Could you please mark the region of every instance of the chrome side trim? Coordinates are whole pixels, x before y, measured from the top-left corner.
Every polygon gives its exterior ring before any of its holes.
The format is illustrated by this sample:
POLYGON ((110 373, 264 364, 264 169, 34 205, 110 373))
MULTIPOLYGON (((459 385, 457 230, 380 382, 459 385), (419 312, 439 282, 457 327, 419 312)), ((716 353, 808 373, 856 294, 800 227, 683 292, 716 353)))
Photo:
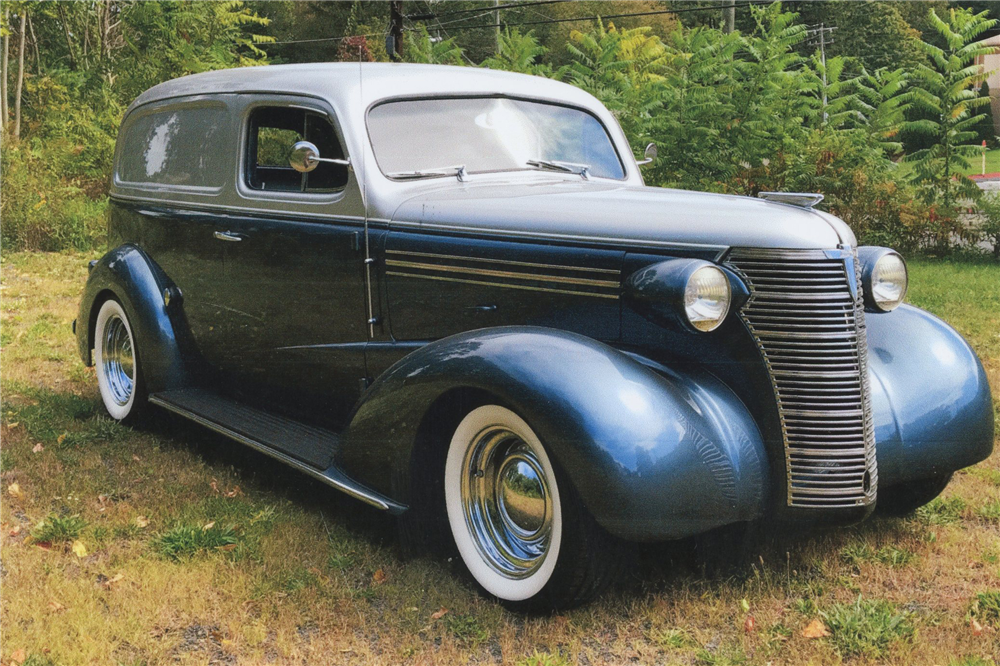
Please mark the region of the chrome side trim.
POLYGON ((320 481, 354 498, 379 509, 396 513, 404 511, 406 507, 393 503, 351 482, 347 478, 341 479, 334 478, 287 455, 192 412, 160 398, 154 394, 149 397, 149 402, 168 410, 238 442, 248 446, 320 481))
POLYGON ((484 263, 490 263, 548 269, 562 269, 576 271, 602 273, 620 275, 621 271, 617 269, 611 269, 552 264, 519 261, 500 259, 472 257, 461 255, 451 255, 435 253, 397 250, 386 250, 386 254, 415 256, 429 258, 448 259, 484 263))
POLYGON ((478 275, 492 277, 504 277, 523 280, 534 280, 544 282, 553 282, 585 286, 592 286, 614 288, 620 287, 620 282, 616 281, 579 278, 541 274, 524 273, 491 269, 481 269, 441 264, 433 264, 396 260, 387 260, 385 265, 396 267, 478 275))
POLYGON ((391 271, 386 271, 386 275, 401 277, 480 285, 531 291, 569 295, 585 296, 618 300, 620 298, 618 294, 610 294, 561 289, 556 289, 478 280, 474 280, 422 274, 391 271))

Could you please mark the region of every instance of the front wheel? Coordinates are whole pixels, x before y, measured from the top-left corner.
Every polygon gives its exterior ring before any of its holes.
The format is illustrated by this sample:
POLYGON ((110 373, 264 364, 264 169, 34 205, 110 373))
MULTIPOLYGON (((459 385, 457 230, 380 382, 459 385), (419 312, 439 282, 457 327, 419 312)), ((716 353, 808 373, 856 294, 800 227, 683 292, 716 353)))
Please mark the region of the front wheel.
POLYGON ((109 298, 100 308, 95 325, 95 350, 94 359, 100 394, 104 405, 110 416, 118 421, 131 422, 146 407, 146 392, 139 365, 134 333, 123 307, 118 301, 109 298))
POLYGON ((555 469, 544 446, 529 425, 513 411, 498 405, 486 405, 473 410, 459 423, 450 443, 445 465, 444 486, 448 521, 458 551, 469 573, 483 590, 515 610, 545 610, 578 606, 600 593, 621 567, 617 541, 601 529, 584 509, 569 484, 555 469))

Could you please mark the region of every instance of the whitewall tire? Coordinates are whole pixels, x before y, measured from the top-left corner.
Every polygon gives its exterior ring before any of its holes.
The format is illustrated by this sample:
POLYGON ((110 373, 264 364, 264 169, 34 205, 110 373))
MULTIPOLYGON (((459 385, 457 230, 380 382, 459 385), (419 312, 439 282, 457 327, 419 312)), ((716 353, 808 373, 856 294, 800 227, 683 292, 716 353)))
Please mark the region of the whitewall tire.
POLYGON ((527 423, 511 410, 497 405, 486 405, 472 410, 458 425, 451 440, 446 460, 444 480, 448 522, 462 561, 474 579, 485 591, 503 601, 518 602, 529 600, 540 594, 553 577, 559 559, 563 536, 563 518, 559 487, 551 461, 537 436, 527 423))
POLYGON ((111 417, 120 421, 127 421, 145 406, 145 394, 140 373, 135 337, 127 316, 121 304, 110 298, 101 305, 95 324, 94 346, 94 360, 99 389, 103 404, 111 417))

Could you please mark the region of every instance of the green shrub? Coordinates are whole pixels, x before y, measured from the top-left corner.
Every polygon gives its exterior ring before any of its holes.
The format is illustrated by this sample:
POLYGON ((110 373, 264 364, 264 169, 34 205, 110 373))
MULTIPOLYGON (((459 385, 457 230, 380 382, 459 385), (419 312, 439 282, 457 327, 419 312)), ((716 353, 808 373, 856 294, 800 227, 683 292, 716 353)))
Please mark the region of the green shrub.
POLYGON ((175 560, 187 559, 199 553, 229 546, 235 546, 240 542, 232 527, 215 525, 207 526, 201 526, 186 524, 176 526, 159 536, 153 543, 154 549, 163 556, 175 560))
POLYGON ((996 624, 1000 624, 1000 591, 994 590, 978 593, 974 598, 970 607, 970 615, 983 623, 996 624))
POLYGON ((74 541, 78 538, 87 525, 86 521, 76 515, 62 517, 56 514, 51 514, 36 525, 31 532, 32 541, 38 542, 57 543, 74 541))
POLYGON ((853 604, 837 604, 821 614, 829 627, 835 648, 844 657, 862 656, 874 659, 884 658, 895 643, 911 639, 915 631, 908 612, 898 612, 893 605, 883 600, 865 600, 860 596, 853 604))

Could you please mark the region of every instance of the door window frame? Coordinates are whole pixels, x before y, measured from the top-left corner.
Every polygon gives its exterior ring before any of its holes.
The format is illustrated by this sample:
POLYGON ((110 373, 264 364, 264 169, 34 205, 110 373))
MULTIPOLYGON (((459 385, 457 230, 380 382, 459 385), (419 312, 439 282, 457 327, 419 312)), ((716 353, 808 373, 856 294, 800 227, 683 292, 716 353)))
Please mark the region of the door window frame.
MULTIPOLYGON (((347 205, 352 193, 360 190, 357 174, 353 166, 348 167, 348 176, 346 184, 338 190, 307 192, 254 189, 247 181, 250 165, 248 160, 257 158, 249 154, 250 134, 253 128, 251 117, 256 110, 262 108, 279 108, 284 107, 314 113, 326 119, 333 126, 335 135, 340 144, 345 159, 351 160, 350 149, 337 115, 326 101, 311 97, 284 94, 269 96, 249 94, 250 100, 244 104, 239 114, 239 139, 238 144, 239 156, 236 162, 235 182, 237 195, 246 204, 256 206, 274 204, 275 210, 285 211, 289 210, 279 204, 329 205, 343 203, 347 205)), ((295 211, 302 211, 299 206, 295 211)), ((356 211, 360 215, 364 211, 356 211)))

